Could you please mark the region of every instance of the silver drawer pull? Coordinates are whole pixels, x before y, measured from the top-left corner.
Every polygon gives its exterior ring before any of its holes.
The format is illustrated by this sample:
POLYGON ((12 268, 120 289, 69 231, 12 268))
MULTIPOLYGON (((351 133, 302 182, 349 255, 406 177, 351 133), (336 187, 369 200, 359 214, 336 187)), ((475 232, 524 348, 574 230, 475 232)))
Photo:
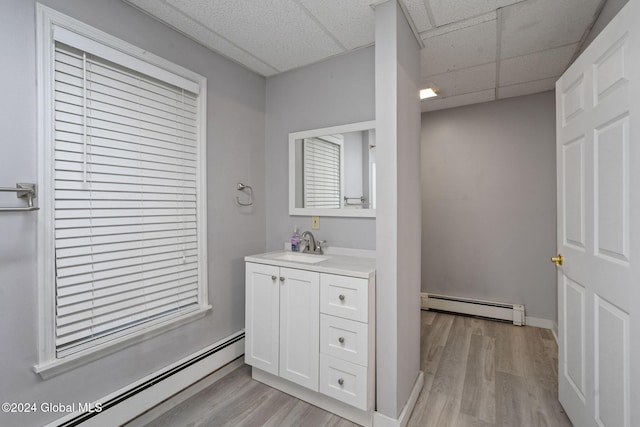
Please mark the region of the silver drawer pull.
POLYGON ((345 338, 343 337, 339 337, 338 341, 340 342, 338 343, 344 344, 345 340, 345 338))
POLYGON ((272 281, 275 281, 277 278, 277 276, 273 275, 271 277, 272 281))
POLYGON ((285 277, 281 277, 279 278, 280 282, 284 282, 285 281, 285 277))
POLYGON ((339 380, 338 378, 338 383, 341 387, 344 383, 344 380, 341 378, 339 380))
POLYGON ((344 301, 345 300, 345 296, 342 294, 340 294, 338 298, 339 298, 340 301, 344 301))

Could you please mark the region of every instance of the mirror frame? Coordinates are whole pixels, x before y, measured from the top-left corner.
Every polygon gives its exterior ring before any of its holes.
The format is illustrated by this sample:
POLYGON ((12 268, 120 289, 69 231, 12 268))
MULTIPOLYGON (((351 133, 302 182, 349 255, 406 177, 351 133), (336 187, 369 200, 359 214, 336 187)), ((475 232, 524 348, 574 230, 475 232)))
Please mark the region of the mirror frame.
POLYGON ((296 188, 295 171, 295 141, 304 138, 315 137, 339 133, 344 133, 368 130, 376 128, 376 120, 368 121, 323 128, 291 133, 289 135, 289 216, 318 216, 341 217, 353 217, 376 218, 376 209, 349 209, 342 208, 338 209, 324 208, 297 208, 295 205, 295 192, 296 188))

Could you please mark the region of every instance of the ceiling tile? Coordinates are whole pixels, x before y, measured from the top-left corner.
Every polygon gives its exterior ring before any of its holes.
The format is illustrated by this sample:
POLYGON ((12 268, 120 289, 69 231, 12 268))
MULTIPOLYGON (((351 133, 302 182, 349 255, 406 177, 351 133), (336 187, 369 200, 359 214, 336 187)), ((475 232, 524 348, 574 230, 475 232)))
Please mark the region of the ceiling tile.
POLYGON ((546 79, 524 83, 508 86, 500 87, 498 91, 498 98, 502 99, 511 97, 527 95, 552 90, 555 88, 556 77, 546 79))
POLYGON ((490 21, 495 21, 497 17, 496 10, 488 13, 472 18, 462 21, 460 21, 435 28, 421 33, 420 35, 423 41, 429 38, 446 34, 447 33, 460 30, 477 25, 490 21))
POLYGON ((559 77, 567 67, 578 46, 577 44, 571 45, 508 59, 501 61, 500 66, 499 85, 504 86, 555 77, 559 77))
POLYGON ((495 100, 495 90, 491 89, 483 91, 444 98, 434 98, 422 100, 421 103, 422 112, 432 111, 479 103, 491 101, 495 100))
MULTIPOLYGON (((433 27, 431 23, 423 0, 403 0, 407 10, 416 27, 416 30, 420 33, 429 30, 433 27)), ((339 4, 343 4, 343 0, 342 2, 339 4)))
POLYGON ((257 73, 264 76, 269 76, 278 73, 278 70, 274 68, 264 61, 239 48, 203 25, 197 23, 174 8, 161 1, 153 0, 124 0, 151 15, 208 48, 238 62, 257 73))
POLYGON ((528 0, 502 9, 501 58, 508 58, 578 42, 594 18, 601 0, 528 0))
POLYGON ((258 58, 269 58, 268 63, 281 72, 324 59, 344 51, 297 3, 290 0, 271 0, 267 2, 247 0, 166 0, 170 4, 181 10, 195 21, 204 24, 234 44, 258 58))
MULTIPOLYGON (((499 94, 501 98, 528 94, 552 89, 554 81, 565 70, 602 0, 402 0, 426 46, 421 52, 421 82, 439 86, 442 97, 422 102, 424 111, 494 100, 496 91, 496 60, 499 61, 499 94)), ((375 36, 375 13, 369 5, 376 0, 272 0, 266 1, 244 0, 124 0, 211 49, 240 63, 261 75, 268 76, 319 61, 344 52, 372 44, 375 36)))
POLYGON ((440 26, 478 16, 505 6, 522 1, 520 0, 429 0, 424 0, 429 2, 435 21, 435 26, 440 26))
POLYGON ((496 23, 494 19, 480 24, 424 39, 425 48, 421 50, 421 74, 425 76, 435 75, 454 70, 492 62, 496 61, 496 23))
POLYGON ((422 78, 423 84, 434 84, 439 90, 441 96, 448 97, 495 88, 496 78, 496 62, 458 70, 434 76, 422 78))
POLYGON ((370 7, 371 0, 352 0, 348 1, 340 0, 296 0, 312 15, 348 50, 373 44, 375 37, 375 11, 370 7), (336 13, 338 7, 340 12, 336 13))

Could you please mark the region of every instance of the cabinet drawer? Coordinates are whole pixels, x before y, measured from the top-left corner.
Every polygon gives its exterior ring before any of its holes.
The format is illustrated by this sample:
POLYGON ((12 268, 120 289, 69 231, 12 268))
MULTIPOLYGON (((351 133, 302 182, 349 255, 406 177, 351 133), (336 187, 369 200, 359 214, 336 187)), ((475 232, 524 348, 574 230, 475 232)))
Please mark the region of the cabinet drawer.
POLYGON ((321 313, 329 314, 348 319, 364 322, 368 322, 368 280, 359 278, 327 274, 321 274, 320 277, 320 309, 321 313))
POLYGON ((368 325, 360 322, 345 319, 329 315, 321 314, 320 319, 320 352, 354 363, 367 367, 368 359, 368 325))
POLYGON ((363 410, 367 410, 367 368, 324 354, 320 354, 320 392, 335 399, 363 410))

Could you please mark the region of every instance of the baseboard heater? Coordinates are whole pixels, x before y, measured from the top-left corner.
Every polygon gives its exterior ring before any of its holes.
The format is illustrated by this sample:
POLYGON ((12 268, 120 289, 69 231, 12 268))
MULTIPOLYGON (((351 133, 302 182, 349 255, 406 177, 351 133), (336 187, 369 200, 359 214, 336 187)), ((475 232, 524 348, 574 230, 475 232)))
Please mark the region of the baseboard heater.
POLYGON ((428 293, 421 293, 422 302, 420 306, 424 309, 441 311, 464 314, 507 321, 511 322, 515 325, 521 326, 525 324, 525 309, 524 305, 480 300, 457 297, 428 293))
POLYGON ((221 343, 205 352, 198 355, 154 377, 150 378, 130 389, 103 402, 102 403, 102 412, 84 412, 75 417, 64 422, 58 427, 70 427, 77 426, 85 422, 91 418, 113 407, 139 393, 184 370, 210 356, 224 349, 241 340, 246 336, 242 333, 233 337, 226 341, 221 343))

